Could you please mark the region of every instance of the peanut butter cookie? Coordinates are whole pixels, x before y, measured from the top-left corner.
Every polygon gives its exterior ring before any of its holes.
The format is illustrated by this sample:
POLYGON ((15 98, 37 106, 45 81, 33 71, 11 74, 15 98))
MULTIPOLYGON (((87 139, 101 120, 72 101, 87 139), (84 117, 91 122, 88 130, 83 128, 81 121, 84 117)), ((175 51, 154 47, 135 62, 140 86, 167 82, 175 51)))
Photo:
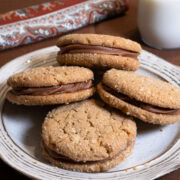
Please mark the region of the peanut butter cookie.
POLYGON ((99 83, 97 90, 102 100, 108 104, 116 108, 129 115, 133 116, 142 120, 148 122, 156 124, 169 124, 174 123, 180 120, 180 89, 174 86, 169 83, 132 72, 117 70, 113 69, 108 71, 104 74, 102 83, 99 83))
POLYGON ((134 145, 136 136, 136 125, 134 121, 126 116, 115 110, 107 108, 104 103, 93 99, 81 102, 68 105, 61 106, 49 112, 42 127, 42 149, 43 153, 48 160, 53 164, 62 168, 68 169, 76 171, 91 172, 98 172, 106 170, 115 166, 125 159, 129 155, 130 155, 134 145))
POLYGON ((93 82, 94 76, 92 71, 86 68, 80 67, 70 67, 62 66, 60 67, 40 67, 32 69, 27 70, 23 72, 18 73, 9 78, 7 82, 12 89, 7 93, 7 98, 10 102, 18 104, 29 105, 40 105, 61 104, 68 103, 82 100, 92 96, 95 91, 93 86, 93 82))
POLYGON ((137 57, 141 51, 141 46, 137 43, 133 41, 120 37, 112 36, 108 35, 90 34, 72 34, 61 37, 58 41, 57 46, 61 48, 56 60, 62 65, 76 65, 88 67, 105 68, 113 68, 126 70, 135 71, 139 66, 139 62, 137 57))

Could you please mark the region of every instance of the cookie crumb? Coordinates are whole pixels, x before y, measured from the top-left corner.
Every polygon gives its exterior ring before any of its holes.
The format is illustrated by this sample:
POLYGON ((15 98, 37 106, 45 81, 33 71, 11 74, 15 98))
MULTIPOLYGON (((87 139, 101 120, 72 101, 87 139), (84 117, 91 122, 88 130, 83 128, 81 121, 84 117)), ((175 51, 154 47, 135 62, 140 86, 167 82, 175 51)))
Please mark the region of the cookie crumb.
POLYGON ((31 63, 31 60, 27 60, 26 63, 29 63, 27 64, 31 63))

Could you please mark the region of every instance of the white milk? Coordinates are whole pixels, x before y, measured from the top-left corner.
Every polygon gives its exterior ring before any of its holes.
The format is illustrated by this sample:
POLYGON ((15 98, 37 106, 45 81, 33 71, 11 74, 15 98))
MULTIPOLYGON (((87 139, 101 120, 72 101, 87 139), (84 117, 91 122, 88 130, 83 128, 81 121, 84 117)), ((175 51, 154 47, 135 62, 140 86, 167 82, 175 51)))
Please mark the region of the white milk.
POLYGON ((165 49, 180 48, 180 0, 139 0, 138 17, 138 27, 142 38, 145 43, 151 46, 155 47, 159 49, 165 49))

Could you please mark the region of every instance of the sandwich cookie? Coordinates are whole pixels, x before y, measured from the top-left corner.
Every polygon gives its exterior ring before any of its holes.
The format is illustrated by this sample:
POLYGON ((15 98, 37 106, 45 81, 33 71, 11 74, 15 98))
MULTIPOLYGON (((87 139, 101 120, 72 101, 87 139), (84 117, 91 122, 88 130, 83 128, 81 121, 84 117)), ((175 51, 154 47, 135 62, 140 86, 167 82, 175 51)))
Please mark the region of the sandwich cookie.
POLYGON ((174 123, 180 120, 180 89, 174 86, 169 83, 156 79, 137 74, 133 72, 124 71, 112 69, 106 72, 103 77, 102 83, 99 83, 97 89, 100 96, 102 100, 113 107, 118 109, 127 114, 135 117, 147 122, 155 124, 160 124, 162 125, 174 123))
POLYGON ((57 46, 61 48, 59 54, 58 52, 57 61, 62 65, 77 65, 86 67, 106 69, 111 68, 121 69, 125 70, 134 71, 139 68, 139 62, 137 58, 141 51, 141 46, 137 43, 133 41, 120 37, 112 36, 108 35, 88 34, 72 34, 61 37, 58 41, 57 46))
POLYGON ((93 80, 94 76, 92 71, 86 68, 80 67, 70 67, 63 66, 59 67, 40 67, 27 70, 23 72, 18 73, 14 75, 8 79, 7 84, 12 88, 7 94, 7 98, 10 102, 18 104, 29 105, 40 105, 61 104, 68 103, 82 100, 86 99, 94 94, 95 90, 93 86, 93 80))
POLYGON ((127 116, 121 114, 115 110, 106 108, 104 103, 93 99, 84 101, 67 105, 61 106, 55 109, 48 113, 43 124, 42 129, 42 141, 41 145, 43 154, 47 160, 56 166, 66 169, 75 171, 86 172, 100 172, 112 168, 122 162, 126 157, 130 155, 134 146, 136 135, 136 123, 127 116))

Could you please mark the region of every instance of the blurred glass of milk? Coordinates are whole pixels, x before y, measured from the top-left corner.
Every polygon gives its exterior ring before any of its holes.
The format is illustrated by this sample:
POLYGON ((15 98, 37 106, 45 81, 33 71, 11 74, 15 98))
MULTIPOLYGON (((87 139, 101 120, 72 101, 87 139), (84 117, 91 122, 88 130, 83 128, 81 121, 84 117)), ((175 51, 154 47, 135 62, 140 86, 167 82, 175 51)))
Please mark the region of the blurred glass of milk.
POLYGON ((138 27, 143 41, 150 46, 160 49, 169 49, 180 48, 180 0, 139 0, 138 15, 138 27))

